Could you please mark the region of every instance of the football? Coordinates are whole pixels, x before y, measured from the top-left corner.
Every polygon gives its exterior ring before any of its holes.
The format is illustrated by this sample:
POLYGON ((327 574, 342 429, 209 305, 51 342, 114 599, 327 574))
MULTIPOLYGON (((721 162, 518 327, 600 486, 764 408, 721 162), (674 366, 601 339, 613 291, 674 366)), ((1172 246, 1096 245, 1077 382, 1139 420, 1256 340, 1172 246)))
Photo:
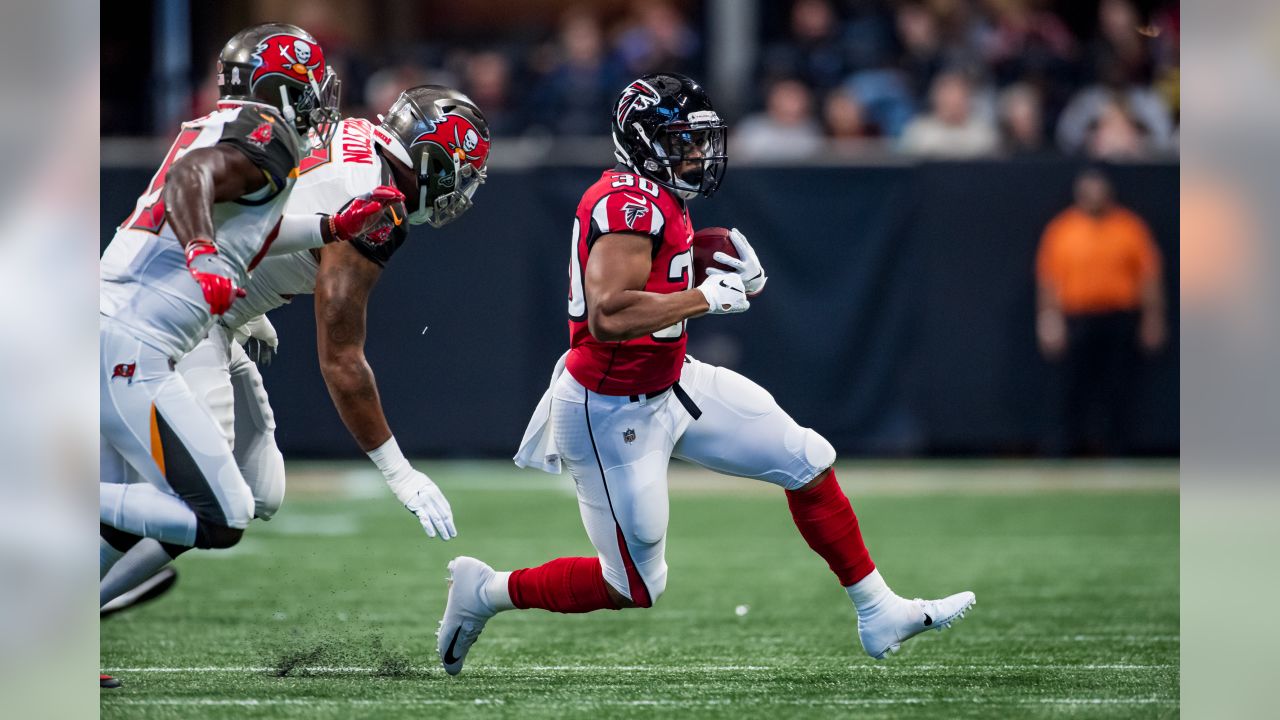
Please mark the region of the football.
POLYGON ((707 278, 707 270, 712 267, 728 271, 733 269, 715 261, 713 257, 716 252, 723 252, 733 257, 738 257, 737 251, 730 239, 730 230, 723 227, 709 227, 696 231, 692 243, 693 257, 694 287, 700 284, 707 278))

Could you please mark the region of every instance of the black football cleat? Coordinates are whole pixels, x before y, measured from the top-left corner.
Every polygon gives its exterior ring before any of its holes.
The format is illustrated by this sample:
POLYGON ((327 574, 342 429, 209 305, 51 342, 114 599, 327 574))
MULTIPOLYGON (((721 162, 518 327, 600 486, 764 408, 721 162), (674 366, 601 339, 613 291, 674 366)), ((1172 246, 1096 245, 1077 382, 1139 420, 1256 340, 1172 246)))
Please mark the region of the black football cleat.
POLYGON ((100 619, 105 619, 111 615, 157 598, 169 591, 175 585, 177 577, 176 569, 170 566, 166 566, 134 588, 111 600, 100 609, 100 619))
POLYGON ((100 689, 110 689, 119 688, 123 685, 120 680, 112 676, 105 674, 100 674, 100 689))

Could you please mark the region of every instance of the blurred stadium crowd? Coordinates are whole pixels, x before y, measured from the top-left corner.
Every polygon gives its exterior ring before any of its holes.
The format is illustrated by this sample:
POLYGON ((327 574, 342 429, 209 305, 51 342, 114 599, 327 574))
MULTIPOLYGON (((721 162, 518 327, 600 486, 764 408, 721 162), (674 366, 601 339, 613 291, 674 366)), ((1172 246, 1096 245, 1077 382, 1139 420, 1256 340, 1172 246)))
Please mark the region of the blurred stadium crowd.
MULTIPOLYGON (((727 107, 734 161, 797 160, 899 152, 928 158, 1060 153, 1114 161, 1175 154, 1178 140, 1180 15, 1177 0, 793 0, 733 3, 754 19, 748 75, 727 107)), ((343 78, 346 112, 369 116, 387 107, 403 87, 431 81, 461 87, 484 108, 497 137, 602 135, 607 127, 603 114, 627 80, 658 69, 681 71, 708 82, 713 63, 714 2, 659 0, 631 3, 606 1, 587 4, 543 1, 504 13, 482 3, 444 10, 435 3, 392 10, 372 2, 375 18, 353 18, 342 3, 232 3, 192 7, 195 59, 178 90, 195 109, 211 106, 216 93, 211 68, 201 63, 226 38, 209 26, 224 25, 227 35, 245 21, 281 18, 301 24, 316 35, 334 58, 343 78)), ((126 104, 141 98, 107 94, 103 110, 103 135, 168 134, 142 121, 126 104)), ((104 36, 104 75, 128 54, 104 36)), ((713 99, 727 91, 710 86, 713 99)))

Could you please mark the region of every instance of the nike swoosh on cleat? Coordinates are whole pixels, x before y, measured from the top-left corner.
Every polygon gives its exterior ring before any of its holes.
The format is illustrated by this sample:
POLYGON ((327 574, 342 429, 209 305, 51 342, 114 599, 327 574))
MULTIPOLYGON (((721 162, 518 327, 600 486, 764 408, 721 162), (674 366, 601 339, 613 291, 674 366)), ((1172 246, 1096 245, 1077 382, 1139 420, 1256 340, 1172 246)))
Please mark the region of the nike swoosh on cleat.
POLYGON ((461 630, 461 625, 456 628, 450 643, 443 657, 445 664, 451 665, 460 661, 461 659, 454 656, 453 653, 455 646, 461 630))
POLYGON ((925 617, 924 624, 926 627, 933 625, 933 620, 929 614, 925 612, 925 617))

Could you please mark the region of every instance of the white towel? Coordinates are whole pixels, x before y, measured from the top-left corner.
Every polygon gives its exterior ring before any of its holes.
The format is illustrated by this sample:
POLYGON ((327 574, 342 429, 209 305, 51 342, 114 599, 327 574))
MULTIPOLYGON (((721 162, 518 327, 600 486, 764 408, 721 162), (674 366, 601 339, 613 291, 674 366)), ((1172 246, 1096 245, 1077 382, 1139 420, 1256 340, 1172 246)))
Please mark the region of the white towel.
POLYGON ((518 451, 513 459, 516 465, 523 468, 535 468, 551 474, 560 474, 562 467, 560 457, 554 442, 554 434, 550 421, 550 415, 553 390, 565 367, 568 351, 560 357, 555 366, 548 388, 537 405, 526 429, 518 451))

